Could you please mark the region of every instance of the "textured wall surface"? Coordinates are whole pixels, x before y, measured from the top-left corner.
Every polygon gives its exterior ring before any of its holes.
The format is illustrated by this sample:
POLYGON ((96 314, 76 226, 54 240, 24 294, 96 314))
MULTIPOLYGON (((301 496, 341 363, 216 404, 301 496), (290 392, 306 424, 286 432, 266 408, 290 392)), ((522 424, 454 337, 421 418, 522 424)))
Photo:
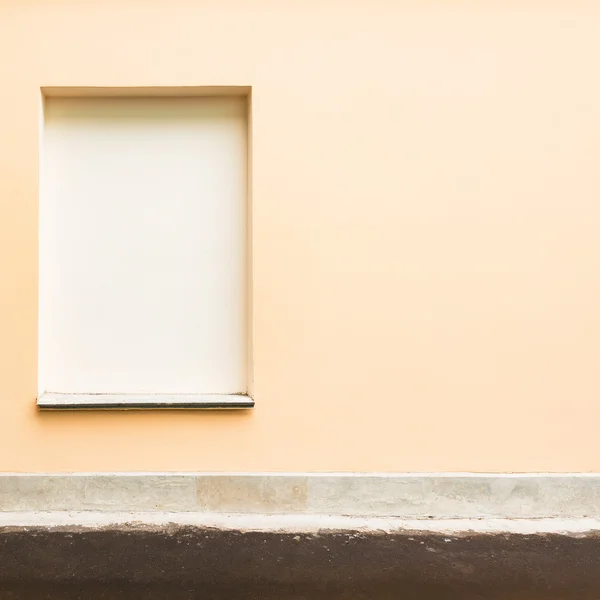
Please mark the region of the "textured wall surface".
POLYGON ((600 352, 600 203, 600 83, 595 75, 600 48, 600 5, 592 1, 446 2, 413 0, 358 2, 128 0, 124 2, 1 0, 0 7, 0 470, 23 472, 114 471, 600 471, 596 423, 600 415, 598 363, 600 352), (41 86, 211 86, 252 85, 251 142, 252 159, 253 393, 257 408, 243 413, 132 413, 40 414, 36 411, 38 260, 38 149, 41 86))

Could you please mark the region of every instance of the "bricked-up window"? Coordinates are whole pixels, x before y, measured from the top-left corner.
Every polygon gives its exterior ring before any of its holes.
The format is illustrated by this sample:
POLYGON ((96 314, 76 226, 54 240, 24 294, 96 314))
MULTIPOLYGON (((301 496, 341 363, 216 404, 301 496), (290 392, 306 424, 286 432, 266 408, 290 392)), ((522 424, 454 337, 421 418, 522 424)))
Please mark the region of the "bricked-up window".
POLYGON ((78 402, 77 396, 96 395, 119 396, 120 400, 142 403, 144 396, 169 396, 193 404, 194 395, 223 396, 247 393, 247 103, 245 97, 48 97, 44 100, 40 169, 39 396, 64 396, 78 402))

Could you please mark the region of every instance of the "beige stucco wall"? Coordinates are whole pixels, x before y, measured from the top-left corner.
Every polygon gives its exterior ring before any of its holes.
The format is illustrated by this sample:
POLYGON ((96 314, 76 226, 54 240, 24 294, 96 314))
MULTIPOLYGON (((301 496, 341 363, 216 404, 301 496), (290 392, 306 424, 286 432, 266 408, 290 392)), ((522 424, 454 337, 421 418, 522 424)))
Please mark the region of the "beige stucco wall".
POLYGON ((597 2, 357 1, 326 0, 319 2, 145 0, 118 2, 1 0, 0 13, 0 471, 138 470, 327 471, 600 471, 597 433, 600 404, 600 91, 596 68, 600 51, 600 6, 597 2), (41 86, 252 86, 254 339, 253 358, 255 410, 246 412, 104 413, 41 414, 36 411, 38 120, 41 86))

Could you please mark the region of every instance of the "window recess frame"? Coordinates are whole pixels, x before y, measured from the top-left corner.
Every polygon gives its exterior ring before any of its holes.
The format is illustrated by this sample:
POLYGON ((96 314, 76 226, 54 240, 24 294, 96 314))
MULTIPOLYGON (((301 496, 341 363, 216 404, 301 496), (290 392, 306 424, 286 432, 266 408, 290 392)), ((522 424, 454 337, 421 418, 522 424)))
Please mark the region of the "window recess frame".
POLYGON ((171 394, 57 393, 45 391, 38 393, 36 400, 37 407, 40 411, 133 410, 241 410, 254 408, 255 402, 253 396, 253 283, 253 261, 252 160, 252 87, 248 85, 206 85, 197 86, 41 86, 40 91, 39 146, 40 150, 40 170, 44 127, 44 103, 46 98, 59 97, 67 98, 120 97, 224 97, 233 96, 245 98, 247 107, 247 190, 246 197, 247 207, 246 264, 247 356, 247 390, 242 394, 171 394))

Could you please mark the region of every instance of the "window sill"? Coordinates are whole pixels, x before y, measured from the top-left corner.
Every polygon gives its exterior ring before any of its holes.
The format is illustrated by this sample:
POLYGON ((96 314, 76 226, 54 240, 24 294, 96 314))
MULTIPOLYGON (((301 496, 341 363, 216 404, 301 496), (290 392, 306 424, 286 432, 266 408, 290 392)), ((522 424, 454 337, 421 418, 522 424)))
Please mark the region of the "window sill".
POLYGON ((144 410, 167 409, 248 409, 254 407, 254 400, 246 395, 233 394, 229 395, 215 394, 77 394, 44 393, 37 398, 37 405, 39 410, 144 410))

